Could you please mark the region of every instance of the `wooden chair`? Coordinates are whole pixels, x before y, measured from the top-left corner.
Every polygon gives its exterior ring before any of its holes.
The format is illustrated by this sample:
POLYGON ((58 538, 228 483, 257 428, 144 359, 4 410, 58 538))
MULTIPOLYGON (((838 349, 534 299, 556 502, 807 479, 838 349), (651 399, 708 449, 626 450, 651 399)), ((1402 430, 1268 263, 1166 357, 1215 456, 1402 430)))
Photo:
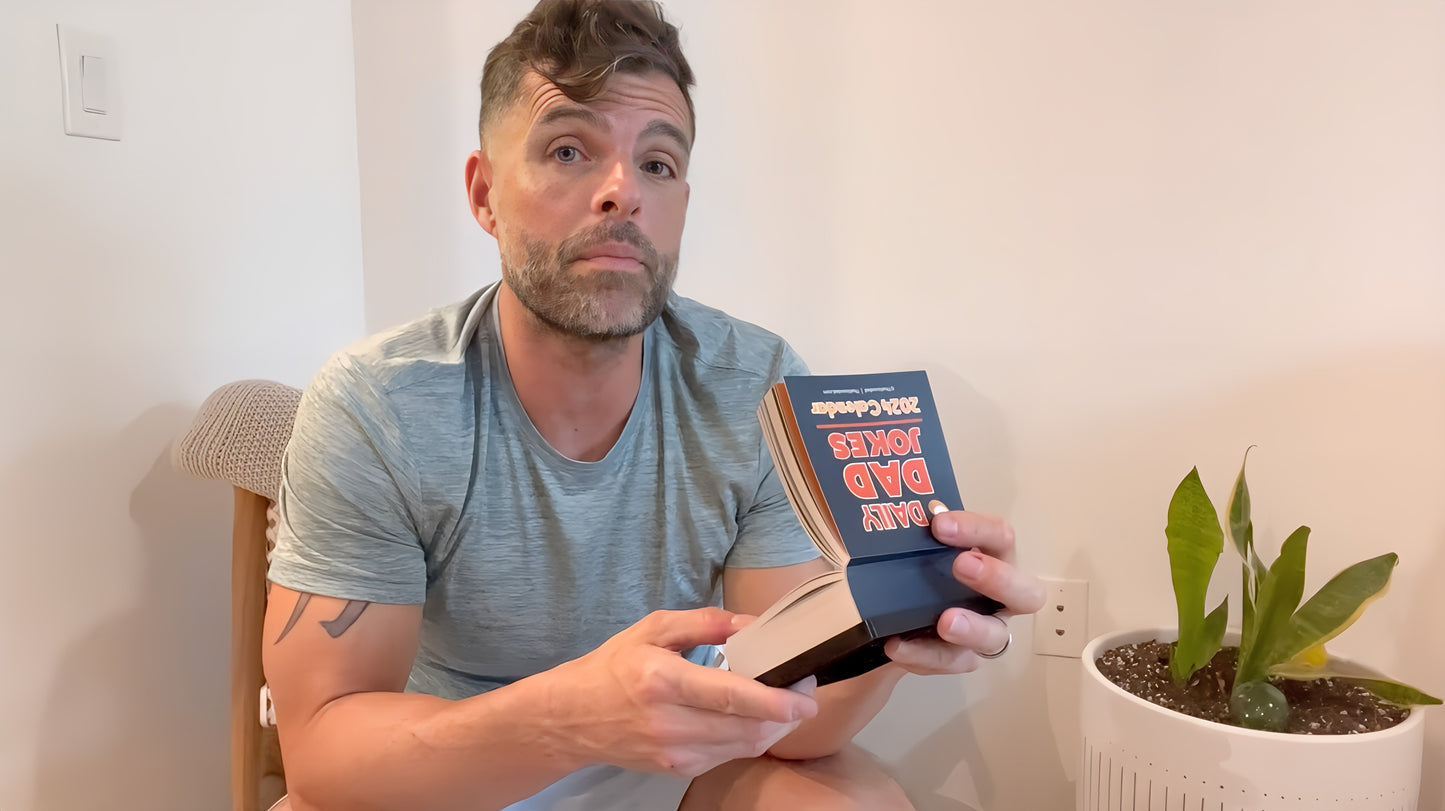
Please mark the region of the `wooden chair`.
POLYGON ((274 537, 282 455, 291 431, 301 391, 273 381, 247 380, 223 385, 205 400, 188 430, 176 443, 172 458, 178 467, 194 475, 230 482, 234 492, 231 585, 231 666, 230 711, 232 811, 264 811, 285 794, 285 780, 274 722, 269 719, 261 662, 262 626, 265 612, 267 559, 274 537))

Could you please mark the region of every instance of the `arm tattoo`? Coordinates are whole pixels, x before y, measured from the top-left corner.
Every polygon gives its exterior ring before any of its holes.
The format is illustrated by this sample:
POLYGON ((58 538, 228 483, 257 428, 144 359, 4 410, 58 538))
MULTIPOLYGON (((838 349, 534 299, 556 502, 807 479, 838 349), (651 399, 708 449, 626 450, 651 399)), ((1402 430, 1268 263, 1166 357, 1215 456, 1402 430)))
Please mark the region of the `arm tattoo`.
MULTIPOLYGON (((332 638, 337 638, 351 627, 370 603, 366 601, 349 599, 338 616, 331 620, 323 620, 318 622, 332 638)), ((313 595, 309 593, 299 592, 297 601, 285 626, 273 644, 279 644, 292 629, 299 619, 309 601, 313 595)))
POLYGON ((370 603, 357 600, 350 600, 346 604, 340 614, 334 619, 327 621, 321 621, 320 624, 332 638, 337 638, 347 630, 359 617, 370 603))
POLYGON ((304 592, 300 592, 292 612, 284 628, 273 644, 278 644, 289 633, 296 623, 312 595, 304 592))

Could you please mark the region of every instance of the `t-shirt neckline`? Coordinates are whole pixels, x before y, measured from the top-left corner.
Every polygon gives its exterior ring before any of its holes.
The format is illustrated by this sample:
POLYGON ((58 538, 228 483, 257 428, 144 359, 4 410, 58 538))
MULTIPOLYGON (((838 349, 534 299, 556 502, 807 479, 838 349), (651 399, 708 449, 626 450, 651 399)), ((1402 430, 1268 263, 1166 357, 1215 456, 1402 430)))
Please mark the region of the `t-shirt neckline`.
POLYGON ((560 452, 543 437, 521 403, 512 379, 499 326, 498 307, 498 292, 502 284, 499 280, 489 292, 490 300, 486 305, 486 317, 482 322, 489 348, 488 357, 489 373, 499 392, 498 405, 501 411, 515 422, 525 442, 561 468, 577 472, 604 473, 623 463, 629 455, 646 414, 653 409, 655 365, 653 358, 653 330, 656 320, 643 331, 642 371, 637 394, 622 432, 603 458, 593 462, 574 459, 560 452))

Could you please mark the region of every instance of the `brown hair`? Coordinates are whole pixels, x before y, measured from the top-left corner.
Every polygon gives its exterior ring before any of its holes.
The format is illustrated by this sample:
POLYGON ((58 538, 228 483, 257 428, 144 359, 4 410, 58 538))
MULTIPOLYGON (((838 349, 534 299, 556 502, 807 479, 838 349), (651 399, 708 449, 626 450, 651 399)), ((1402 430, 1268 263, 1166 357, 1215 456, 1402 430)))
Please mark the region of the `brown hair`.
POLYGON ((506 109, 518 100, 521 81, 528 72, 535 72, 555 85, 571 100, 581 103, 600 96, 613 73, 639 74, 660 70, 676 83, 686 102, 690 128, 695 132, 695 113, 689 90, 695 79, 680 47, 678 29, 665 19, 661 6, 652 0, 543 0, 516 26, 508 37, 492 48, 486 60, 481 81, 481 104, 478 127, 481 139, 506 109))

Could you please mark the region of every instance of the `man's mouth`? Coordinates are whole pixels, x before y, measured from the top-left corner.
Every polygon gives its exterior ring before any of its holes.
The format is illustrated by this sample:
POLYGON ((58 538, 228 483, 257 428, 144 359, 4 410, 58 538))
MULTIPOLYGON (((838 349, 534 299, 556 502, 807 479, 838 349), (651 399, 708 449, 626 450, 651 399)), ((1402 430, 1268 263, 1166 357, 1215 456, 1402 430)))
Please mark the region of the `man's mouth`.
POLYGON ((642 271, 646 266, 644 252, 626 243, 610 241, 587 247, 578 253, 576 259, 606 270, 623 271, 642 271))

